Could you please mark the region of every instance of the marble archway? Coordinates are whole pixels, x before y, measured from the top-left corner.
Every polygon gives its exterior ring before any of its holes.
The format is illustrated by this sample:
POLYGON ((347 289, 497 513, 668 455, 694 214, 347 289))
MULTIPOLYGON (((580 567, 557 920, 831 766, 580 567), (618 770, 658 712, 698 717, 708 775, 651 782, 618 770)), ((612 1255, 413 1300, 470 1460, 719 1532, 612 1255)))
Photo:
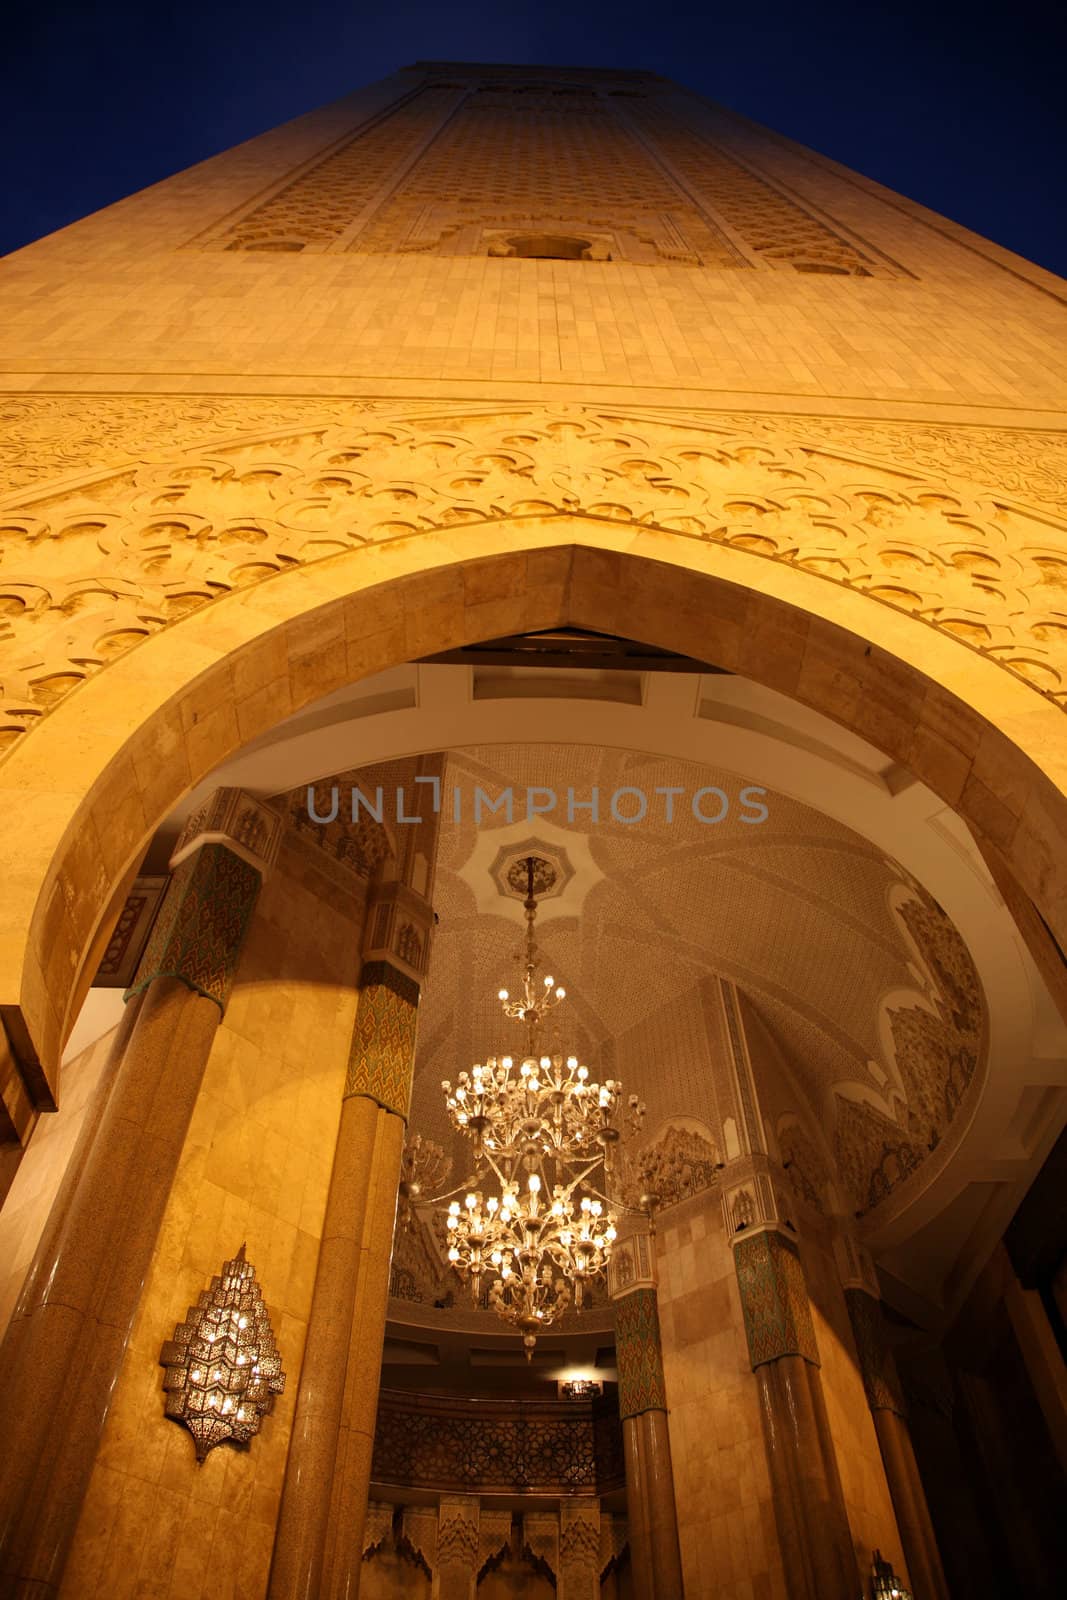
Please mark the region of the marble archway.
POLYGON ((88 952, 116 890, 154 828, 179 797, 240 746, 312 700, 371 672, 478 639, 568 623, 636 637, 742 672, 834 718, 909 768, 1001 856, 1063 944, 1067 945, 1067 871, 1057 850, 1067 815, 1067 616, 1057 604, 1067 577, 1067 532, 1045 513, 1025 510, 957 475, 855 458, 855 447, 797 440, 798 419, 741 430, 735 417, 620 416, 577 406, 433 417, 360 417, 270 438, 244 436, 28 492, 0 514, 0 599, 7 616, 2 702, 5 894, 0 940, 0 1007, 41 1103, 46 1103, 88 952), (18 574, 9 553, 16 545, 28 568, 18 574))

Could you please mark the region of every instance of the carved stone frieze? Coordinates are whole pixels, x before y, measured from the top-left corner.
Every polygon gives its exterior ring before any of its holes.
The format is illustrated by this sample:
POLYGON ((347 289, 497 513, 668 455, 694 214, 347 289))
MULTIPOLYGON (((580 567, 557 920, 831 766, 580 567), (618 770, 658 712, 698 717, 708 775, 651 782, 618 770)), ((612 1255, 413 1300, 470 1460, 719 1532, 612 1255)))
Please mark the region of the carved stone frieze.
POLYGON ((722 1163, 719 1152, 714 1143, 695 1129, 670 1124, 637 1154, 633 1173, 625 1198, 633 1205, 640 1207, 642 1196, 653 1197, 657 1213, 714 1186, 722 1163))
POLYGON ((565 403, 481 410, 397 402, 391 415, 339 401, 292 402, 187 402, 170 401, 147 429, 148 450, 136 430, 152 409, 144 397, 113 402, 131 413, 123 426, 115 416, 107 449, 126 458, 103 472, 84 407, 113 403, 24 396, 4 402, 8 460, 29 461, 42 480, 0 508, 0 742, 12 743, 80 683, 157 631, 236 588, 269 580, 293 567, 394 538, 538 514, 574 513, 727 545, 822 576, 907 613, 982 653, 1061 705, 1067 702, 1067 519, 1048 515, 1067 480, 1063 435, 1000 429, 916 427, 916 449, 904 424, 635 409, 631 412, 565 403), (225 438, 220 416, 245 423, 243 436, 225 438), (71 482, 76 462, 95 475, 71 482))

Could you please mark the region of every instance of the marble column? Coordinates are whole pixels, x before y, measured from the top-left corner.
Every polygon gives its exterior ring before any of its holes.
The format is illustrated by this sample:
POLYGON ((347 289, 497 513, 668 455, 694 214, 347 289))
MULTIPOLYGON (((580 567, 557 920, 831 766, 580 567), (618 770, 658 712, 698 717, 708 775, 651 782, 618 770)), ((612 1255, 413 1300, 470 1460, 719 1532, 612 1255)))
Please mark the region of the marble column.
POLYGON ((870 1408, 915 1600, 948 1600, 949 1592, 908 1427, 906 1406, 893 1355, 887 1341, 875 1269, 869 1256, 844 1230, 834 1244, 867 1401, 870 1408))
POLYGON ((766 1037, 746 995, 730 980, 718 977, 709 989, 707 1014, 715 1063, 714 1094, 723 1132, 725 1163, 719 1183, 725 1233, 732 1246, 751 1364, 756 1384, 777 1529, 789 1600, 853 1600, 862 1590, 822 1388, 819 1357, 803 1268, 790 1225, 784 1175, 770 1153, 755 1066, 767 1049, 766 1037))
POLYGON ((609 1265, 609 1287, 615 1303, 616 1354, 619 1377, 619 1398, 626 1469, 627 1513, 635 1600, 669 1600, 682 1594, 682 1574, 656 1291, 653 1241, 648 1230, 635 1232, 617 1243, 609 1265))
POLYGON ((283 823, 276 813, 238 790, 220 790, 190 819, 171 859, 172 878, 127 1000, 127 1011, 96 1107, 86 1125, 35 1256, 0 1356, 0 1596, 46 1595, 56 1593, 215 1032, 225 1009, 245 934, 264 874, 275 859, 283 823))
POLYGON ((441 1497, 439 1508, 436 1553, 436 1565, 433 1582, 432 1600, 475 1600, 475 1593, 480 1542, 480 1502, 477 1496, 450 1495, 441 1497))
POLYGON ((732 1241, 751 1366, 757 1382, 764 1439, 787 1590, 791 1600, 854 1600, 861 1587, 823 1394, 813 1322, 801 1263, 795 1242, 776 1227, 740 1221, 732 1241))
MULTIPOLYGON (((358 1595, 387 1303, 391 1244, 413 1072, 419 991, 428 963, 434 913, 425 894, 432 879, 439 816, 427 806, 423 825, 403 833, 393 878, 376 884, 368 901, 358 1004, 268 1586, 269 1600, 353 1600, 358 1595)), ((422 781, 440 780, 440 756, 420 761, 422 781)), ((402 814, 418 816, 411 796, 402 814)))
MULTIPOLYGON (((584 1497, 560 1500, 557 1600, 600 1600, 600 1560, 601 1536, 599 1499, 584 1497)), ((682 1590, 678 1588, 671 1592, 680 1597, 682 1590)))

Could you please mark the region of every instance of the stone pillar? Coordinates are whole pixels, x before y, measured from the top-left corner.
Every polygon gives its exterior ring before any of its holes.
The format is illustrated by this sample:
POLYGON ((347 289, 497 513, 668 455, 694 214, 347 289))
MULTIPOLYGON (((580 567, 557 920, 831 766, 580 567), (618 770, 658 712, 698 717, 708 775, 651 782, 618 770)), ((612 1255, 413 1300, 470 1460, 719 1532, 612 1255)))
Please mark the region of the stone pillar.
POLYGON ((283 825, 278 814, 238 790, 219 790, 188 822, 170 863, 173 875, 135 979, 98 1110, 89 1118, 31 1267, 0 1357, 0 1595, 42 1595, 56 1592, 214 1036, 228 1000, 244 936, 264 873, 275 858, 283 825))
MULTIPOLYGON (((600 1600, 600 1504, 598 1499, 587 1497, 560 1500, 560 1507, 557 1600, 600 1600)), ((681 1595, 680 1588, 673 1593, 681 1595)))
POLYGON ((649 1230, 637 1231, 618 1243, 609 1262, 609 1288, 615 1303, 616 1351, 619 1379, 619 1396, 626 1468, 627 1510, 635 1600, 669 1600, 682 1594, 682 1575, 655 1281, 654 1246, 649 1230))
POLYGON ((475 1600, 475 1594, 480 1537, 480 1502, 477 1496, 450 1495, 441 1497, 438 1516, 437 1547, 437 1564, 433 1579, 432 1600, 475 1600))
MULTIPOLYGON (((378 883, 368 901, 359 996, 268 1587, 269 1600, 352 1600, 358 1595, 388 1293, 390 1255, 414 1061, 418 998, 429 957, 433 913, 425 893, 431 883, 436 845, 441 757, 428 757, 418 763, 424 782, 436 782, 434 814, 402 834, 393 879, 378 883)), ((417 817, 416 796, 406 795, 397 815, 417 817)))
POLYGON ((912 1444, 903 1393, 892 1352, 887 1343, 875 1269, 869 1255, 843 1230, 835 1240, 835 1250, 865 1391, 872 1417, 915 1600, 948 1600, 949 1593, 912 1444))
POLYGON ((718 977, 708 994, 708 1017, 715 1054, 714 1088, 727 1160, 721 1175, 721 1198, 726 1237, 732 1246, 751 1363, 759 1397, 761 1422, 786 1584, 791 1600, 853 1600, 862 1591, 823 1394, 813 1322, 801 1261, 787 1218, 791 1209, 783 1199, 784 1175, 770 1156, 752 1057, 749 1002, 733 982, 718 977))
POLYGON ((823 1395, 813 1323, 802 1267, 795 1242, 776 1227, 741 1222, 732 1241, 751 1366, 758 1385, 762 1425, 787 1589, 792 1600, 854 1600, 861 1587, 823 1395))

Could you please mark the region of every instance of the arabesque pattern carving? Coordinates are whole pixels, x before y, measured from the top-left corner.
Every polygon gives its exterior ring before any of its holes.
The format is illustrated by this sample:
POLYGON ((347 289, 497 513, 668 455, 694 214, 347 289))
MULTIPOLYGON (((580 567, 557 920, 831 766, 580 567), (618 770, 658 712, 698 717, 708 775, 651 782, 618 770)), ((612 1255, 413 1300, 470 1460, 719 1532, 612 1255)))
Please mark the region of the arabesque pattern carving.
POLYGON ((228 1002, 245 933, 260 889, 261 877, 255 868, 220 844, 206 844, 177 866, 154 924, 127 998, 146 988, 158 977, 176 977, 197 993, 214 1001, 223 1013, 228 1002))
POLYGON ((819 1361, 805 1279, 796 1246, 777 1231, 766 1230, 734 1242, 734 1257, 752 1369, 785 1355, 798 1354, 818 1366, 819 1361))
POLYGON ((371 1475, 373 1483, 447 1490, 597 1494, 624 1483, 622 1440, 618 1415, 603 1403, 469 1400, 384 1390, 380 1391, 371 1475))
MULTIPOLYGON (((537 514, 574 513, 724 544, 822 576, 912 615, 985 655, 1061 705, 1067 704, 1067 527, 1049 517, 909 463, 903 444, 892 466, 846 458, 868 439, 861 425, 829 424, 820 443, 821 420, 634 414, 572 404, 512 407, 506 414, 476 416, 464 408, 363 421, 348 406, 346 423, 329 422, 330 404, 320 403, 321 422, 281 438, 232 440, 119 466, 90 483, 30 492, 0 509, 0 742, 10 745, 82 681, 159 630, 234 589, 273 578, 298 565, 395 538, 537 514)), ((1063 470, 1062 441, 1044 434, 1025 443, 1013 463, 1016 478, 1035 460, 1040 499, 1063 470), (1045 459, 1036 438, 1061 445, 1045 459)), ((1003 458, 1006 438, 974 429, 969 463, 988 446, 1003 458)), ((942 444, 950 457, 960 430, 942 444)), ((927 454, 931 428, 918 430, 927 454)))
POLYGON ((663 1210, 710 1188, 716 1184, 721 1163, 719 1152, 713 1143, 693 1129, 671 1125, 637 1154, 634 1177, 628 1186, 626 1199, 639 1207, 642 1193, 655 1197, 656 1210, 663 1210))
POLYGON ((619 1378, 619 1415, 625 1419, 653 1409, 666 1410, 666 1397, 656 1291, 650 1288, 638 1288, 616 1299, 616 1347, 619 1378))
MULTIPOLYGON (((837 1114, 833 1137, 836 1161, 856 1217, 862 1217, 900 1187, 949 1136, 962 1103, 974 1083, 984 1044, 985 1010, 978 975, 966 948, 948 916, 913 879, 896 905, 896 915, 928 975, 929 1005, 890 1005, 887 1012, 899 1085, 893 1100, 893 1117, 865 1101, 835 1094, 837 1114)), ((802 1170, 807 1156, 800 1152, 802 1170)))
POLYGON ((895 275, 871 247, 864 251, 730 155, 703 134, 687 126, 670 104, 645 98, 629 108, 631 117, 653 140, 693 191, 737 231, 756 254, 769 264, 804 271, 869 277, 895 275))
POLYGON ((363 1095, 406 1120, 409 1110, 417 1022, 418 986, 413 980, 384 960, 364 963, 344 1091, 345 1097, 363 1095))

